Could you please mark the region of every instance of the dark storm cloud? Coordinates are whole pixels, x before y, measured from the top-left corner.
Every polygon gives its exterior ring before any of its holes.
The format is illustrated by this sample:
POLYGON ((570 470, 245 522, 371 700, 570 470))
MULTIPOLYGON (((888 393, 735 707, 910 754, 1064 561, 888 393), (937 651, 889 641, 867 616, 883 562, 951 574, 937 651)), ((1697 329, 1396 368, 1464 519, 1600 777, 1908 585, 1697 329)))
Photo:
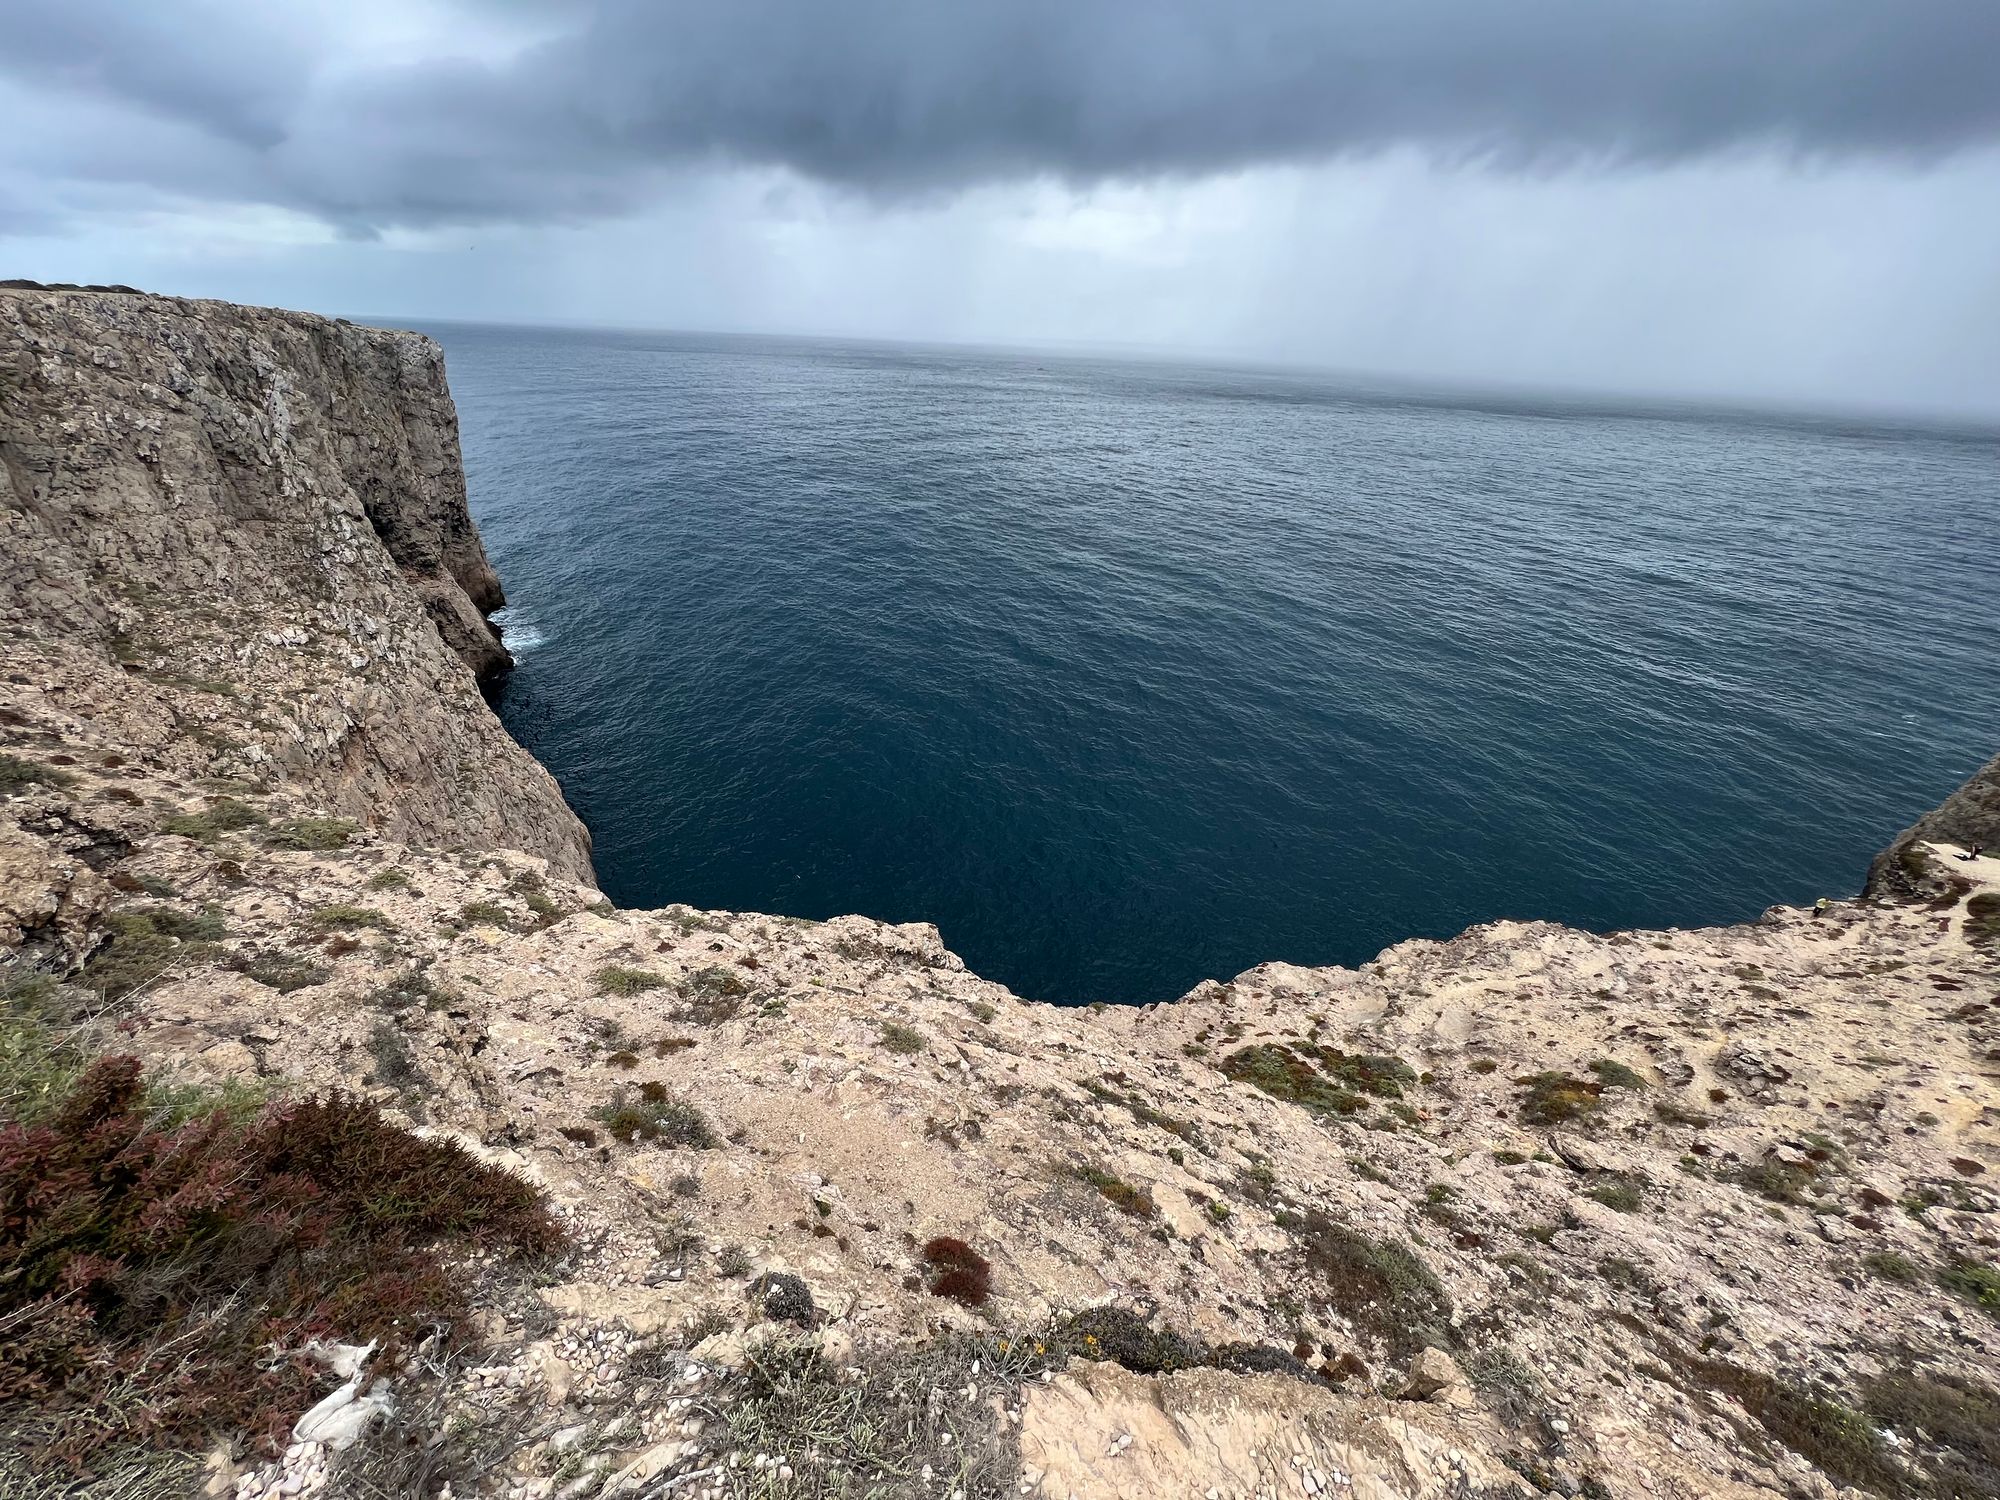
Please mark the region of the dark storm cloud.
MULTIPOLYGON (((1745 148, 1815 156, 1900 155, 1920 160, 2000 136, 2000 0, 698 0, 609 0, 593 6, 462 5, 467 31, 529 15, 557 33, 498 62, 415 60, 399 66, 312 66, 295 37, 209 13, 196 26, 187 8, 40 0, 11 31, 0 65, 35 90, 81 92, 199 129, 232 149, 198 161, 103 139, 63 155, 94 177, 124 176, 187 192, 302 207, 358 230, 392 224, 585 218, 634 206, 661 172, 696 161, 773 165, 877 195, 922 193, 1042 174, 1077 181, 1189 174, 1406 147, 1511 168, 1661 164, 1745 148)), ((337 42, 338 12, 325 12, 320 25, 337 42)))

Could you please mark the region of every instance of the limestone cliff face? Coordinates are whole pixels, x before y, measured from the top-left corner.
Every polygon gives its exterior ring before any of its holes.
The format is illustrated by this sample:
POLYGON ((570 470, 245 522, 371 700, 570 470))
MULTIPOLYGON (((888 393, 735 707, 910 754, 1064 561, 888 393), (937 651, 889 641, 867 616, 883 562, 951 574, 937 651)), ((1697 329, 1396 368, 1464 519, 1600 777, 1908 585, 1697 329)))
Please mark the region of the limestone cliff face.
POLYGON ((1924 859, 1919 847, 1926 843, 1949 843, 1968 849, 1974 846, 2000 851, 2000 757, 1996 757, 1977 771, 1939 807, 1925 814, 1874 859, 1868 875, 1867 894, 1903 899, 1935 891, 1937 866, 1924 859))
POLYGON ((516 847, 545 857, 563 874, 589 879, 588 837, 549 774, 507 736, 479 696, 476 680, 510 664, 486 616, 503 598, 467 509, 454 410, 439 349, 430 339, 301 314, 122 292, 0 288, 0 632, 11 667, 62 683, 47 730, 63 733, 62 715, 125 720, 124 739, 157 752, 188 777, 275 787, 408 840, 465 848, 516 847))

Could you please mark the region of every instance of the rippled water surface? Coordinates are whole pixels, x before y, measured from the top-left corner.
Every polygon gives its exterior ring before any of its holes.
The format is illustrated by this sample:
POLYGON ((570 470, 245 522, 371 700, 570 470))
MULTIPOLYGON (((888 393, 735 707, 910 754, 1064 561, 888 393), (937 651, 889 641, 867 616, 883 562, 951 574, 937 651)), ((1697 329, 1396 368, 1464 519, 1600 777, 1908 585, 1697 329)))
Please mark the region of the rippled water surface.
POLYGON ((514 605, 505 622, 521 663, 500 701, 508 725, 553 770, 594 833, 602 885, 617 901, 932 921, 975 969, 1040 999, 1157 1000, 1265 959, 1357 963, 1390 942, 1507 915, 1597 926, 1708 924, 1855 888, 1871 853, 2000 744, 2000 441, 1887 426, 1386 396, 1310 375, 816 342, 439 327, 459 405, 474 508, 514 605))

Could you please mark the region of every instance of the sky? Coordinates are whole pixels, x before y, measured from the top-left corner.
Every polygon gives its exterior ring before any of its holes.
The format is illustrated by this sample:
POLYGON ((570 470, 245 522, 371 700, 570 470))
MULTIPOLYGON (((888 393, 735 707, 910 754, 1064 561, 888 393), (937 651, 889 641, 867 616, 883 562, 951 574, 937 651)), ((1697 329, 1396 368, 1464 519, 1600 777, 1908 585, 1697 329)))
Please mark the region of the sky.
POLYGON ((108 283, 395 321, 462 319, 1127 349, 1299 364, 1428 383, 1731 399, 2000 419, 2000 3, 1990 0, 419 0, 6 0, 0 111, 0 276, 108 283))

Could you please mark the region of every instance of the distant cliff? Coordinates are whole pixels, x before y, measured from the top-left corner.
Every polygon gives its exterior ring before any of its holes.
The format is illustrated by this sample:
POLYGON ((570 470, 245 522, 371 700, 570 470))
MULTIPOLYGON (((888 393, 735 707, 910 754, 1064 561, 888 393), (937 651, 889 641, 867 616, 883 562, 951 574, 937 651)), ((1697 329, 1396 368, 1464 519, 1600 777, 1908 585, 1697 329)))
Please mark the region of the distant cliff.
POLYGON ((545 857, 564 874, 589 880, 588 836, 548 773, 510 738, 481 700, 476 681, 510 664, 486 616, 504 597, 467 509, 455 414, 439 349, 430 339, 296 313, 107 290, 50 290, 17 285, 0 289, 0 627, 10 667, 60 678, 67 712, 126 720, 131 741, 161 747, 191 776, 290 789, 399 838, 463 848, 516 847, 545 857))

